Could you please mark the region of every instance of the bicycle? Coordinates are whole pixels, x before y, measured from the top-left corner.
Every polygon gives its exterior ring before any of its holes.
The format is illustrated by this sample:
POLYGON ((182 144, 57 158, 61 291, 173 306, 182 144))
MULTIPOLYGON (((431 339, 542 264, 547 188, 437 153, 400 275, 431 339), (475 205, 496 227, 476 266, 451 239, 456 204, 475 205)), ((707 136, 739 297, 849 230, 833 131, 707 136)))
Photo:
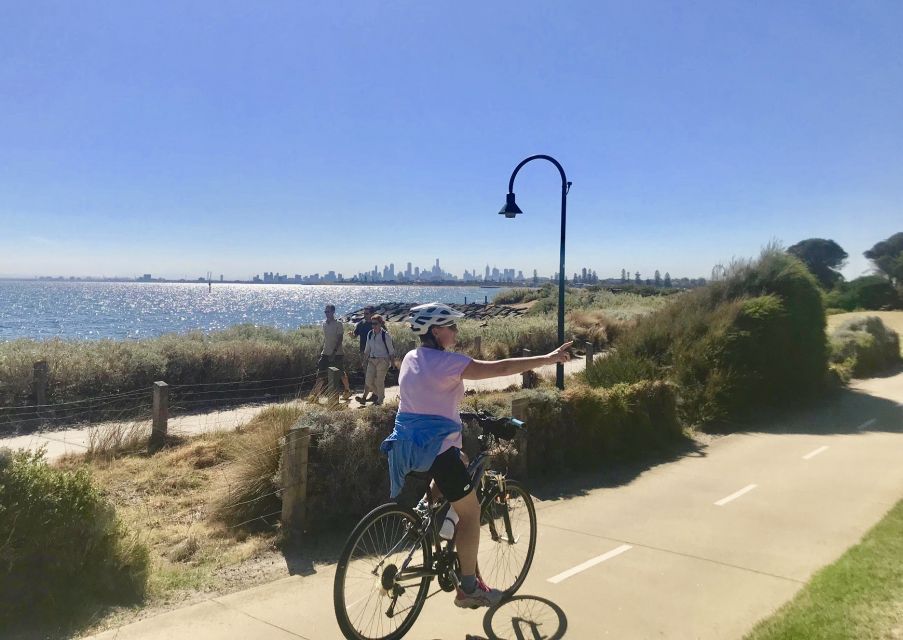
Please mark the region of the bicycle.
MULTIPOLYGON (((438 534, 449 504, 445 499, 431 504, 428 491, 430 479, 429 473, 411 472, 407 477, 405 488, 414 487, 414 496, 422 496, 413 508, 396 502, 388 503, 371 510, 355 527, 342 550, 336 570, 333 595, 336 619, 345 637, 351 640, 393 640, 403 637, 412 627, 424 606, 432 580, 436 579, 442 591, 451 592, 458 586, 458 562, 454 540, 443 540, 438 534)), ((495 417, 481 413, 461 413, 462 420, 476 420, 483 431, 479 438, 480 450, 467 467, 481 505, 481 533, 477 572, 509 598, 523 584, 533 560, 537 530, 535 509, 529 493, 516 481, 507 479, 505 473, 485 469, 492 448, 500 440, 510 440, 524 427, 524 422, 508 417, 495 417)), ((412 495, 408 490, 400 495, 412 495)))

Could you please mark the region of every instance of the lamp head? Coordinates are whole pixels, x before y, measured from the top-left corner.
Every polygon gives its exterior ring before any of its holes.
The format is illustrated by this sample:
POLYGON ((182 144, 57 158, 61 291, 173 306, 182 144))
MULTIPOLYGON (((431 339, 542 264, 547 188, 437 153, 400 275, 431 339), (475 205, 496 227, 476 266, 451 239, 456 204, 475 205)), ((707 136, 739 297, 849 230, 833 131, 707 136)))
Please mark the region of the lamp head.
POLYGON ((516 203, 515 199, 515 195, 513 192, 506 195, 506 203, 499 212, 500 215, 503 215, 507 218, 513 218, 517 215, 523 213, 516 203))

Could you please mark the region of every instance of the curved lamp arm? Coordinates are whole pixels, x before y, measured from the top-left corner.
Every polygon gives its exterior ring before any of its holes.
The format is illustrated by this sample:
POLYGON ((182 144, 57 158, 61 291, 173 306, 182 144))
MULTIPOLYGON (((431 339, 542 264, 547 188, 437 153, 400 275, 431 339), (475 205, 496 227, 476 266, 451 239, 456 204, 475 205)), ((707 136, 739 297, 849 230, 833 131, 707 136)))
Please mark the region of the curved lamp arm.
POLYGON ((566 175, 564 170, 560 163, 552 157, 544 154, 537 154, 529 157, 520 162, 513 171, 509 181, 508 193, 513 193, 513 187, 516 176, 522 167, 533 160, 542 159, 551 162, 558 170, 561 176, 562 182, 562 188, 566 194, 572 184, 567 181, 566 175))

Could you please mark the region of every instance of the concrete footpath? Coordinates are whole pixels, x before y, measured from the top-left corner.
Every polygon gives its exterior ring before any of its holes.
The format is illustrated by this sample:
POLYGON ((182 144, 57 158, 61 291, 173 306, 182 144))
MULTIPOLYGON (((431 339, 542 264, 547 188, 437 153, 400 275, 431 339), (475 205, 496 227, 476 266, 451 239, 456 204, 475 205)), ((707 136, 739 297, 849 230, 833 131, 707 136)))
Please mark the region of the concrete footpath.
MULTIPOLYGON (((606 478, 584 476, 562 486, 535 488, 540 535, 531 572, 517 598, 493 612, 457 610, 450 595, 442 592, 430 598, 408 637, 420 639, 471 638, 696 638, 718 640, 741 638, 756 623, 794 595, 816 570, 834 560, 862 537, 903 495, 903 373, 892 377, 861 382, 821 409, 767 426, 767 430, 725 436, 670 463, 658 465, 615 487, 606 478)), ((340 638, 332 605, 333 565, 320 565, 308 577, 295 576, 174 611, 94 636, 97 640, 205 640, 233 638, 322 640, 340 638)))

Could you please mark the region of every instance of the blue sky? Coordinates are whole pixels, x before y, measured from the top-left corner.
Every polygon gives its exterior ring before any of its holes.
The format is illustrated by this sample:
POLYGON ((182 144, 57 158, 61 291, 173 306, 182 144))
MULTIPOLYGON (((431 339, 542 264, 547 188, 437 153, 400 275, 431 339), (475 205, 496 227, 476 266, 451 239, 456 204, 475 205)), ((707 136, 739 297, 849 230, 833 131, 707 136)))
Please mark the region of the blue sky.
POLYGON ((209 271, 242 278, 268 270, 305 273, 333 268, 347 274, 393 261, 429 265, 437 258, 454 271, 491 264, 550 273, 557 268, 559 177, 552 166, 534 162, 520 173, 515 190, 526 214, 513 221, 498 216, 511 170, 525 156, 542 152, 559 158, 573 183, 568 202, 568 274, 586 265, 607 276, 627 270, 705 276, 714 264, 752 255, 773 238, 788 245, 807 237, 831 237, 849 252, 848 278, 869 268, 861 252, 903 227, 903 2, 370 2, 366 3, 230 2, 5 2, 0 29, 0 275, 155 275, 196 277, 209 271))

